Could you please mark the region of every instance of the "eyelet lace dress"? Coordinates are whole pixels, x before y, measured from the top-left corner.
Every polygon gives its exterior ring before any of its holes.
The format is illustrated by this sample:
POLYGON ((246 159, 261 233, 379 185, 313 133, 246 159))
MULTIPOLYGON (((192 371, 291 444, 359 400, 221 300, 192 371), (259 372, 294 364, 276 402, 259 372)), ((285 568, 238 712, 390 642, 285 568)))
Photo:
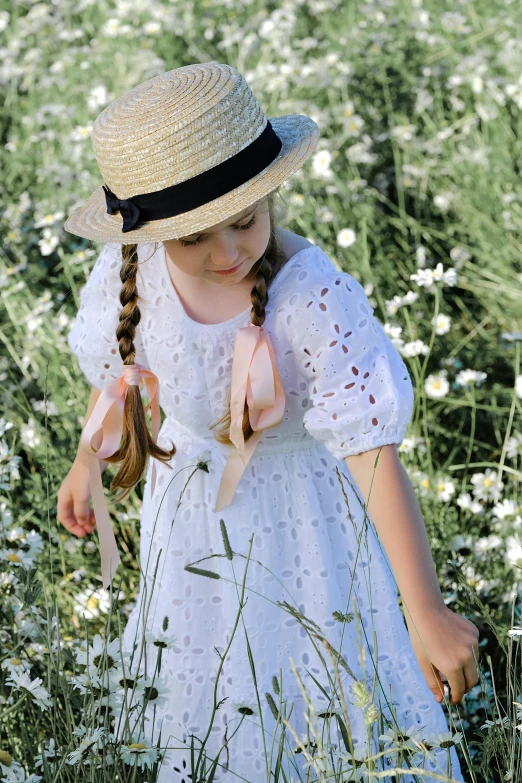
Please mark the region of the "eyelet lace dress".
MULTIPOLYGON (((148 465, 140 525, 140 591, 124 631, 123 646, 129 654, 137 643, 131 670, 141 672, 149 697, 144 736, 168 748, 160 768, 159 783, 190 783, 190 735, 197 753, 208 732, 205 751, 211 761, 222 748, 214 781, 273 781, 281 732, 265 694, 269 695, 314 757, 314 740, 305 717, 308 708, 291 660, 318 716, 328 708, 328 695, 337 693, 332 706, 342 716, 339 682, 342 688, 357 760, 379 750, 378 735, 391 735, 380 747, 391 749, 376 768, 425 765, 425 781, 434 781, 428 771, 448 774, 463 782, 455 748, 432 750, 429 758, 419 753, 410 738, 435 742, 449 731, 444 708, 435 701, 416 660, 398 602, 397 589, 386 553, 355 489, 343 458, 387 444, 401 444, 412 416, 413 389, 406 365, 376 318, 361 284, 348 273, 340 272, 319 246, 309 246, 293 255, 271 283, 264 327, 272 340, 286 400, 283 422, 263 434, 242 476, 232 503, 217 513, 213 511, 221 475, 231 447, 218 443, 209 427, 225 413, 237 329, 249 325, 251 308, 220 324, 201 324, 188 317, 169 275, 162 243, 138 244, 139 267, 137 281, 142 317, 135 336, 136 360, 159 376, 161 406, 165 416, 157 443, 178 449, 168 466, 158 461, 156 493, 150 498, 151 459, 148 465), (160 672, 152 679, 160 645, 153 640, 175 637, 162 651, 160 672), (219 520, 225 525, 234 559, 227 559, 219 520), (329 648, 341 654, 337 680, 329 648), (356 681, 367 686, 369 704, 358 695, 356 681), (380 717, 365 724, 372 701, 380 717), (214 578, 184 569, 186 565, 214 573, 214 578), (144 653, 140 654, 142 634, 148 634, 144 653), (396 751, 401 739, 410 750, 396 751), (209 731, 214 702, 219 705, 209 731), (209 472, 195 466, 204 460, 209 472)), ((90 384, 100 389, 121 374, 122 364, 115 335, 119 310, 121 245, 105 244, 81 293, 80 308, 67 340, 90 384)), ((289 781, 318 779, 288 728, 281 762, 289 781)), ((347 753, 334 716, 328 739, 323 717, 318 717, 319 737, 347 753)), ((404 783, 415 780, 405 772, 404 783)))

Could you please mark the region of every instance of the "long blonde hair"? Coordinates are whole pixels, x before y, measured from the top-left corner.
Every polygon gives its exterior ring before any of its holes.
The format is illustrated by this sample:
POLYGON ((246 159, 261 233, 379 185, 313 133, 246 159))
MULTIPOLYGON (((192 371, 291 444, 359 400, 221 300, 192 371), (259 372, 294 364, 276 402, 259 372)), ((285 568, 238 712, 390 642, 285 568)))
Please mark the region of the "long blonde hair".
MULTIPOLYGON (((110 463, 122 463, 110 486, 111 490, 122 490, 116 498, 118 502, 125 498, 142 477, 147 465, 148 455, 166 464, 176 453, 176 445, 166 451, 154 442, 148 430, 140 388, 136 386, 129 386, 124 404, 122 441, 120 447, 112 456, 103 459, 110 463)), ((275 198, 280 192, 280 186, 265 196, 270 219, 270 238, 264 253, 249 273, 247 280, 252 279, 251 299, 252 303, 251 323, 257 326, 263 326, 266 317, 265 310, 269 297, 270 283, 284 265, 286 258, 275 232, 278 222, 286 216, 286 206, 276 202, 275 198)), ((122 264, 120 270, 121 287, 120 300, 122 307, 116 332, 121 357, 124 365, 134 364, 135 358, 134 340, 137 327, 142 317, 138 304, 139 297, 136 280, 138 265, 137 244, 122 245, 122 264)), ((231 417, 230 403, 231 391, 229 387, 226 413, 218 421, 209 426, 218 442, 232 446, 229 436, 231 417)), ((249 421, 248 404, 245 399, 242 427, 245 443, 254 434, 249 421)))

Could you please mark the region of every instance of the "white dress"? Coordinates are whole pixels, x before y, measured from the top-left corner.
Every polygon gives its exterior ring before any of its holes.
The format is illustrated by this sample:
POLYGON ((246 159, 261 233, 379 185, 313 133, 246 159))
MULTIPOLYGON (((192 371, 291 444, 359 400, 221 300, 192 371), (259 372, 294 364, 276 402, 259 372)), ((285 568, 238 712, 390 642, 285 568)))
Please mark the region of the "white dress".
MULTIPOLYGON (((162 783, 190 782, 190 734, 194 734, 196 754, 209 729, 217 671, 237 620, 244 582, 243 609, 223 665, 216 692, 217 711, 204 749, 211 760, 223 746, 215 781, 265 782, 276 764, 280 734, 265 694, 270 693, 276 705, 286 700, 286 714, 299 739, 307 734, 306 703, 290 662, 291 658, 317 713, 328 705, 324 692, 339 694, 334 667, 321 636, 342 655, 348 667, 338 667, 356 753, 365 754, 368 732, 372 741, 393 725, 392 706, 400 731, 415 726, 424 740, 449 731, 443 707, 435 701, 416 660, 397 599, 397 590, 391 567, 371 521, 365 528, 362 503, 344 476, 353 482, 343 458, 386 444, 401 444, 412 415, 414 393, 406 365, 377 320, 360 283, 348 273, 340 273, 320 246, 305 247, 294 255, 271 283, 264 327, 272 340, 287 404, 282 423, 264 432, 241 479, 231 505, 214 513, 218 485, 230 448, 217 443, 208 426, 223 415, 231 380, 231 366, 237 329, 249 325, 251 307, 224 323, 202 324, 188 318, 170 278, 162 243, 138 245, 139 267, 137 279, 142 317, 136 333, 136 361, 152 370, 160 380, 160 404, 165 415, 158 441, 162 447, 177 446, 170 468, 157 461, 157 492, 150 498, 151 459, 148 466, 141 519, 139 596, 125 628, 124 648, 131 652, 136 632, 139 646, 142 631, 160 634, 165 616, 176 644, 163 650, 155 718, 149 705, 145 736, 169 747, 157 778, 162 783), (382 717, 369 731, 352 688, 354 678, 365 683, 382 717), (219 520, 225 523, 234 558, 227 559, 219 520), (184 569, 191 564, 220 576, 213 579, 184 569), (360 621, 340 622, 338 615, 358 612, 360 621), (253 707, 237 732, 241 706, 253 707), (274 677, 283 685, 281 697, 274 690, 274 677), (195 466, 205 460, 208 472, 195 466)), ((100 389, 120 375, 122 364, 115 337, 119 309, 121 245, 108 243, 103 249, 81 294, 81 308, 68 336, 70 346, 90 384, 100 389)), ((298 743, 289 729, 282 760, 288 778, 307 780, 304 753, 291 753, 298 743)), ((445 774, 451 758, 453 778, 463 781, 455 748, 437 751, 438 771, 445 774)), ((139 671, 152 677, 158 648, 150 643, 139 671)), ((346 750, 334 718, 329 742, 346 750)), ((378 763, 394 764, 395 754, 378 763)), ((426 759, 426 782, 433 767, 426 759)), ((333 706, 343 714, 338 695, 333 706)))

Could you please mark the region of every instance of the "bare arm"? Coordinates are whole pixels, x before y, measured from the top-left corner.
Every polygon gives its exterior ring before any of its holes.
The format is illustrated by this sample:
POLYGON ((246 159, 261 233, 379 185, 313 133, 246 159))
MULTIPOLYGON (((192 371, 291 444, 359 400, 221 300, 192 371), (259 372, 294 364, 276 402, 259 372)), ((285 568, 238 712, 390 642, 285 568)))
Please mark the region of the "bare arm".
MULTIPOLYGON (((57 494, 57 518, 70 532, 79 537, 83 537, 88 533, 92 532, 96 523, 94 512, 90 507, 91 492, 89 476, 88 457, 86 452, 78 446, 76 457, 57 494)), ((97 388, 93 387, 91 391, 88 407, 82 426, 84 426, 94 407, 101 393, 97 388)), ((99 459, 100 473, 104 470, 108 463, 99 459)))
POLYGON ((456 614, 446 606, 442 597, 423 519, 413 486, 400 460, 396 446, 391 444, 344 459, 355 482, 380 539, 387 553, 403 602, 404 614, 413 649, 428 685, 439 703, 444 698, 444 685, 440 674, 446 675, 451 692, 451 701, 454 705, 473 687, 479 682, 478 655, 479 629, 469 620, 456 614))
POLYGON ((357 486, 388 557, 405 606, 416 619, 426 610, 445 606, 439 584, 420 507, 413 486, 397 452, 396 445, 392 444, 377 448, 357 455, 346 457, 345 462, 357 486), (375 469, 374 464, 379 453, 379 458, 375 469))

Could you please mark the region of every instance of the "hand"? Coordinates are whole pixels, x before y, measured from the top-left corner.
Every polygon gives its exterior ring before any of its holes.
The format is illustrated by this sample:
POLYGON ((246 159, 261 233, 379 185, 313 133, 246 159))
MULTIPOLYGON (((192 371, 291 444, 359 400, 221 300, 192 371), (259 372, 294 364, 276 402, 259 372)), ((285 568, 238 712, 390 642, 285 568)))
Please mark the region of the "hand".
POLYGON ((91 497, 89 481, 89 471, 87 466, 83 464, 81 460, 76 459, 58 491, 57 515, 58 521, 72 533, 77 536, 83 538, 88 533, 92 532, 96 523, 94 512, 88 505, 91 497))
POLYGON ((444 685, 441 677, 441 673, 447 678, 451 693, 451 703, 456 704, 473 687, 479 682, 479 675, 475 661, 478 657, 479 630, 472 622, 458 615, 444 605, 426 612, 420 617, 411 618, 408 611, 404 610, 407 625, 413 649, 429 688, 434 694, 436 701, 442 702, 444 695, 444 685), (475 649, 475 659, 471 649, 475 649))

